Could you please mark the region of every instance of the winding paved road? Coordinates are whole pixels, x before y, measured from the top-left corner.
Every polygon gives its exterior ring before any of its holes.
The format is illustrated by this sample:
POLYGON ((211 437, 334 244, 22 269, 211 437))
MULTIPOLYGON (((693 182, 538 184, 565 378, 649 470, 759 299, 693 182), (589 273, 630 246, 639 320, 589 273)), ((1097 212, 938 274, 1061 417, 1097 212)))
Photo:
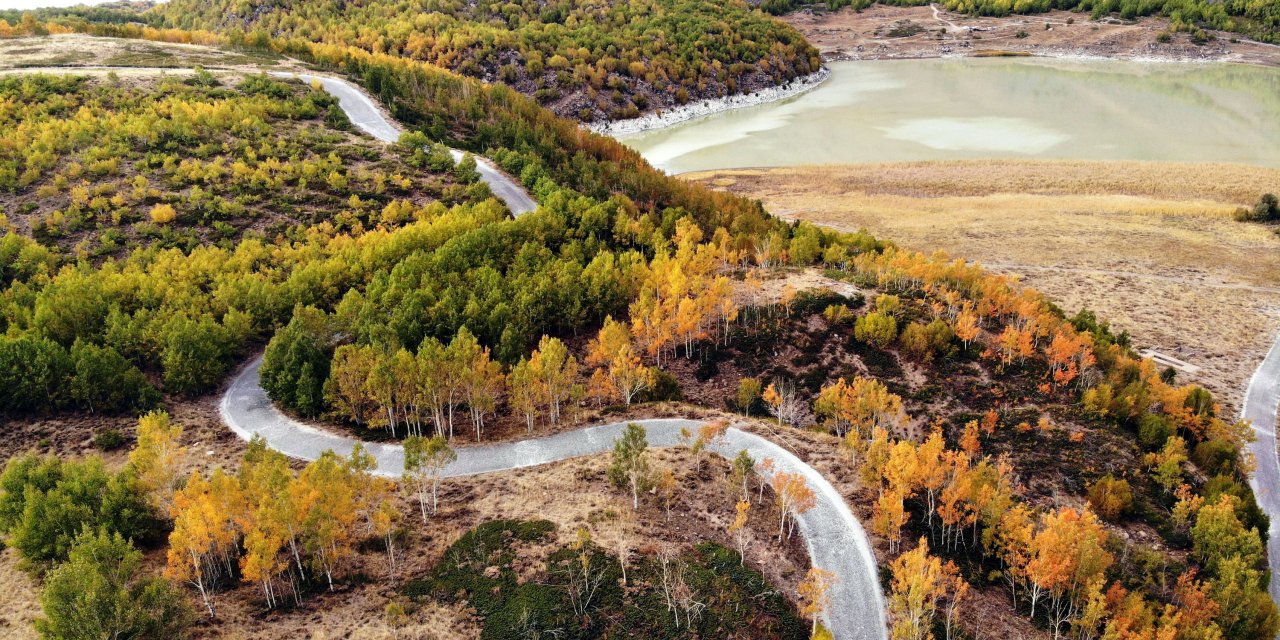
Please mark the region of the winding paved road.
MULTIPOLYGON (((353 124, 376 139, 390 143, 397 142, 403 130, 383 115, 371 98, 358 88, 347 81, 333 77, 285 72, 272 72, 274 76, 286 78, 293 77, 309 82, 318 80, 326 91, 338 99, 339 105, 353 124)), ((537 204, 524 187, 499 170, 490 160, 476 156, 477 168, 482 180, 487 183, 494 195, 504 202, 513 215, 517 216, 536 210, 537 204)), ((464 152, 452 148, 451 153, 456 162, 462 159, 464 152)))
POLYGON ((1249 382, 1244 399, 1242 418, 1251 421, 1256 437, 1250 448, 1256 460, 1256 469, 1249 482, 1261 508, 1270 518, 1268 545, 1268 561, 1272 576, 1269 587, 1272 599, 1280 604, 1280 490, 1280 460, 1277 456, 1275 431, 1277 420, 1277 411, 1280 406, 1280 338, 1275 342, 1249 382))
MULTIPOLYGON (((803 474, 818 498, 815 506, 800 516, 799 527, 814 565, 832 572, 840 579, 831 592, 831 603, 825 622, 838 640, 882 640, 886 637, 885 606, 873 553, 864 531, 841 495, 820 473, 783 448, 758 435, 730 427, 722 441, 709 449, 730 459, 745 448, 755 460, 773 459, 778 470, 803 474)), ((296 421, 277 410, 260 385, 261 356, 248 363, 236 376, 220 401, 221 418, 238 435, 246 440, 261 434, 271 447, 291 457, 312 461, 328 449, 347 456, 358 441, 296 421)), ((627 423, 611 423, 524 441, 459 447, 457 461, 445 469, 445 476, 456 477, 534 466, 609 451, 627 423)), ((696 429, 701 423, 691 420, 671 418, 636 421, 644 426, 651 446, 666 447, 680 445, 681 429, 696 429)), ((379 465, 375 473, 395 477, 403 472, 403 451, 398 444, 364 443, 379 465)))

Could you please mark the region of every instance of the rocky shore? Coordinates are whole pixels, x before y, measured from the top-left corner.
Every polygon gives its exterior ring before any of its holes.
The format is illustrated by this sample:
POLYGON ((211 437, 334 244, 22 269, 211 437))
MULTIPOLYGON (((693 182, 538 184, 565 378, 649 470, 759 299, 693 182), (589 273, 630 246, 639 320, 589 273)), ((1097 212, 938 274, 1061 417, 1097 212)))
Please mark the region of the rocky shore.
POLYGON ((643 115, 637 118, 584 125, 587 129, 603 135, 618 136, 666 127, 692 119, 728 110, 768 103, 802 94, 818 86, 830 76, 830 71, 825 67, 814 73, 778 86, 761 89, 754 92, 692 102, 688 104, 643 115))

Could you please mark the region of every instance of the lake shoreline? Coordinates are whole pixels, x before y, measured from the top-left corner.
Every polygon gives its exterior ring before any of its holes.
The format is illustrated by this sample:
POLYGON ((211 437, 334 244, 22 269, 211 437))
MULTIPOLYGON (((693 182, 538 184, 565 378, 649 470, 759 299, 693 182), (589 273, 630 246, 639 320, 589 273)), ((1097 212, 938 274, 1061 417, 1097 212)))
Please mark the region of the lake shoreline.
POLYGON ((614 137, 665 128, 691 120, 735 109, 761 105, 801 95, 817 87, 831 77, 831 70, 824 66, 816 72, 780 85, 757 90, 753 92, 703 100, 629 119, 583 125, 584 128, 595 133, 614 137))

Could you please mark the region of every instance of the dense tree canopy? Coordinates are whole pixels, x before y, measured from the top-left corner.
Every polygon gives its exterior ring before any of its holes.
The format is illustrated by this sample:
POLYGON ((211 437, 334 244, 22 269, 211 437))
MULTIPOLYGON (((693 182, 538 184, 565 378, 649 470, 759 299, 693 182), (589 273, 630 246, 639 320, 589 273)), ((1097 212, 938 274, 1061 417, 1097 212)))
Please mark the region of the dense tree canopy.
POLYGON ((179 0, 159 5, 154 11, 164 26, 234 33, 250 42, 276 37, 340 44, 427 62, 490 82, 503 82, 533 97, 562 116, 586 120, 633 117, 645 110, 776 85, 818 70, 817 52, 791 27, 760 14, 740 0, 724 3, 701 0, 651 0, 601 3, 482 0, 468 3, 445 0, 416 0, 393 3, 366 1, 337 3, 308 0, 229 0, 217 2, 179 0))

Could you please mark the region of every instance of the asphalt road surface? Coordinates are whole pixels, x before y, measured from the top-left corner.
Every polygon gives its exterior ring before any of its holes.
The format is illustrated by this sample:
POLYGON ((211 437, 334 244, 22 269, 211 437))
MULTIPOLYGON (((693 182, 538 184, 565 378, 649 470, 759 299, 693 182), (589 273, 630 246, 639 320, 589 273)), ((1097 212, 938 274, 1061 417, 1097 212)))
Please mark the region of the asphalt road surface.
MULTIPOLYGON (((875 559, 865 532, 838 491, 823 476, 784 448, 758 435, 731 428, 711 450, 730 459, 745 448, 755 460, 772 459, 777 470, 802 474, 816 494, 816 505, 799 517, 799 531, 806 543, 813 565, 836 574, 838 581, 831 591, 831 604, 824 620, 838 640, 882 640, 887 638, 884 599, 880 589, 875 559)), ((221 419, 238 435, 246 440, 260 434, 273 449, 295 458, 314 460, 328 449, 347 456, 358 441, 293 420, 276 408, 260 385, 261 356, 247 364, 233 380, 220 402, 221 419)), ((613 423, 517 442, 459 447, 457 461, 445 469, 444 475, 454 477, 516 469, 609 451, 627 423, 613 423)), ((665 447, 681 445, 681 429, 695 430, 702 423, 686 419, 662 418, 636 421, 645 427, 650 446, 665 447)), ((403 473, 403 451, 398 444, 364 443, 377 462, 376 473, 397 478, 403 473)))

